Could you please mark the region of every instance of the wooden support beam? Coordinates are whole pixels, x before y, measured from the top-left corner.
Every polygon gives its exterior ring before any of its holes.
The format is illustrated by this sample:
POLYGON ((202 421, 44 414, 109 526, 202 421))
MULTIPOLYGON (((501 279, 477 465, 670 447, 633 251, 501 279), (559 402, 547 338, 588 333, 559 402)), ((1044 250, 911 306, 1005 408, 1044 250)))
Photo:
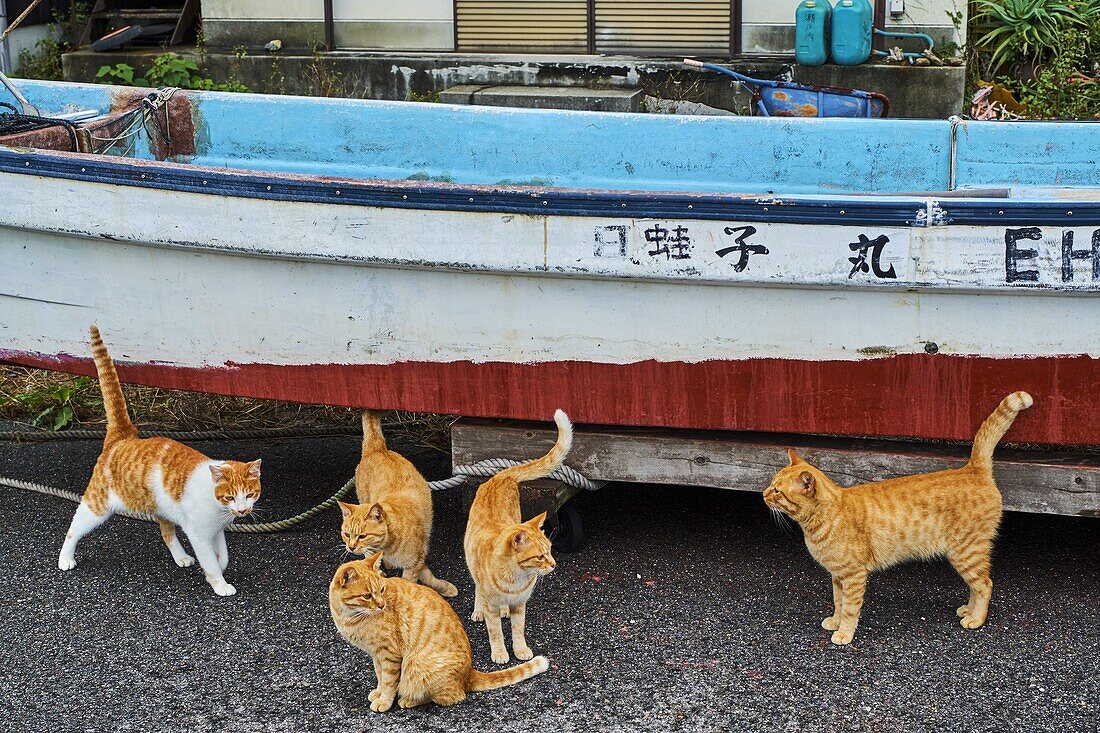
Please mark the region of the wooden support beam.
MULTIPOLYGON (((793 447, 843 486, 903 475, 960 467, 969 453, 969 446, 944 447, 918 443, 774 434, 660 430, 577 426, 568 464, 592 480, 704 486, 762 492, 778 469, 787 464, 786 447, 793 447)), ((1100 456, 1000 449, 993 470, 1008 510, 1029 512, 1100 517, 1100 456)), ((457 466, 493 457, 531 459, 545 454, 556 437, 551 424, 464 419, 452 426, 452 459, 457 466)))

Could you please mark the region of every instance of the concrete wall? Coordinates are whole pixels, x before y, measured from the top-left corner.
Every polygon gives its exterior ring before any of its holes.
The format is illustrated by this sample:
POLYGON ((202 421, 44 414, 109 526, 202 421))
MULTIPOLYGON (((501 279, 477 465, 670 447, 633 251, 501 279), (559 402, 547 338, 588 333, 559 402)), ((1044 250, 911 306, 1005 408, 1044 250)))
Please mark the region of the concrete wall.
MULTIPOLYGON (((454 50, 453 0, 334 0, 335 41, 340 49, 448 50, 454 50)), ((207 43, 212 47, 259 46, 278 37, 286 48, 309 48, 320 43, 324 36, 322 3, 299 0, 202 0, 203 25, 207 43)), ((746 53, 794 53, 794 12, 800 0, 744 0, 742 42, 746 53)), ((966 11, 966 0, 904 0, 904 14, 898 18, 888 17, 887 30, 921 31, 928 33, 938 42, 943 36, 961 42, 948 16, 948 12, 966 11)))
MULTIPOLYGON (((641 88, 646 94, 660 98, 698 102, 721 109, 747 113, 751 94, 727 77, 691 72, 677 62, 621 57, 561 56, 524 57, 512 55, 437 53, 415 54, 361 52, 320 56, 284 54, 209 54, 195 59, 215 79, 237 78, 256 92, 343 96, 393 100, 424 99, 447 88, 464 84, 532 85, 641 88)), ((776 78, 790 73, 797 82, 849 87, 884 93, 891 101, 890 117, 926 117, 943 119, 962 110, 965 73, 961 67, 920 67, 873 64, 850 67, 833 66, 805 67, 773 59, 741 60, 732 67, 757 78, 776 78)), ((101 65, 125 62, 144 72, 158 50, 98 54, 84 51, 64 55, 66 80, 90 82, 101 65)))

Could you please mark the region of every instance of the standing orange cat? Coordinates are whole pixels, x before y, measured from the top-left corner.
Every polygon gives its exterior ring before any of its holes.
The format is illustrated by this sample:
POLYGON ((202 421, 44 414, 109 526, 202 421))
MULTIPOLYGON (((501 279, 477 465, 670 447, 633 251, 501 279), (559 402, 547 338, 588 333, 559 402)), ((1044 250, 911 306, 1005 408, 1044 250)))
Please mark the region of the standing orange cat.
POLYGON ((495 689, 523 681, 547 670, 549 661, 541 656, 507 670, 484 673, 472 668, 471 647, 463 625, 449 604, 433 591, 401 578, 386 578, 381 571, 382 553, 377 553, 370 558, 343 564, 337 569, 329 588, 330 611, 337 629, 350 643, 370 653, 378 685, 368 695, 372 712, 383 712, 390 709, 396 695, 400 708, 414 707, 430 701, 446 706, 462 702, 468 692, 495 689))
POLYGON ((341 536, 349 552, 365 555, 381 550, 385 566, 403 569, 402 578, 421 582, 447 597, 457 596, 458 590, 453 584, 435 577, 426 564, 433 519, 433 508, 430 487, 413 464, 396 452, 388 450, 381 426, 381 413, 366 410, 362 415, 363 437, 361 457, 355 476, 358 505, 339 502, 343 517, 341 536))
POLYGON ((464 542, 466 561, 476 587, 472 620, 486 622, 493 662, 504 663, 509 659, 503 636, 501 617, 510 616, 513 653, 521 660, 532 659, 533 653, 525 640, 525 610, 538 578, 553 571, 557 564, 551 554, 551 543, 541 529, 546 517, 545 511, 527 522, 521 522, 518 483, 544 478, 560 465, 571 448, 572 426, 564 411, 556 410, 554 417, 558 430, 557 440, 549 452, 542 458, 499 472, 479 487, 470 511, 464 542))
POLYGON ((992 543, 1001 520, 1002 498, 992 476, 992 451, 1020 412, 1034 403, 1027 392, 1016 392, 1007 396, 977 430, 969 462, 961 468, 896 478, 843 489, 789 449, 790 465, 778 472, 763 496, 768 506, 795 519, 802 527, 806 544, 813 558, 832 574, 834 613, 822 621, 822 627, 833 632, 832 643, 842 645, 852 642, 861 611, 868 573, 908 560, 945 556, 971 589, 967 603, 956 610, 963 627, 974 630, 985 623, 992 592, 990 573, 992 543))
POLYGON ((73 518, 58 558, 58 568, 66 572, 76 567, 75 552, 78 542, 120 508, 157 515, 163 539, 178 567, 192 566, 196 560, 185 552, 175 532, 176 525, 184 530, 209 584, 219 596, 233 595, 237 590, 222 577, 229 561, 225 530, 235 517, 248 515, 260 494, 260 459, 248 463, 214 460, 187 446, 164 437, 140 439, 128 413, 116 370, 96 327, 90 328, 94 358, 107 416, 107 434, 91 478, 73 518))

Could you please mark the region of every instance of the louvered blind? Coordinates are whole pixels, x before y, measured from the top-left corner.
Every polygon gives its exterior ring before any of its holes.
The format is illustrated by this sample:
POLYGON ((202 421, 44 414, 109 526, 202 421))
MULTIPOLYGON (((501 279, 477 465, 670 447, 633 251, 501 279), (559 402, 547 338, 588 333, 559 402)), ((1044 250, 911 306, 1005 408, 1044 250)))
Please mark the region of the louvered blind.
POLYGON ((456 0, 457 46, 459 50, 507 51, 512 50, 539 50, 584 53, 587 49, 587 3, 583 0, 456 0))
POLYGON ((660 0, 595 0, 595 27, 596 47, 600 53, 639 53, 676 55, 690 53, 728 54, 730 47, 730 0, 687 0, 680 2, 660 0))

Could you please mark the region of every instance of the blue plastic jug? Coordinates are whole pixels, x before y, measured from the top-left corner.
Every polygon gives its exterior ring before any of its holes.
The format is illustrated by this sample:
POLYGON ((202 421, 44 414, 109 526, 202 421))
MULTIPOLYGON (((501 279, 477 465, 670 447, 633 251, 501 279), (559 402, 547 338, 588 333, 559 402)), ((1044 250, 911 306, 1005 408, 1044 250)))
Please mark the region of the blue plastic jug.
POLYGON ((795 28, 796 40, 795 57, 799 64, 814 66, 823 65, 828 59, 830 27, 832 9, 829 0, 803 0, 796 9, 795 28))
POLYGON ((841 65, 852 66, 864 63, 870 57, 872 44, 873 10, 870 0, 839 0, 832 13, 831 30, 831 53, 834 62, 841 65))

